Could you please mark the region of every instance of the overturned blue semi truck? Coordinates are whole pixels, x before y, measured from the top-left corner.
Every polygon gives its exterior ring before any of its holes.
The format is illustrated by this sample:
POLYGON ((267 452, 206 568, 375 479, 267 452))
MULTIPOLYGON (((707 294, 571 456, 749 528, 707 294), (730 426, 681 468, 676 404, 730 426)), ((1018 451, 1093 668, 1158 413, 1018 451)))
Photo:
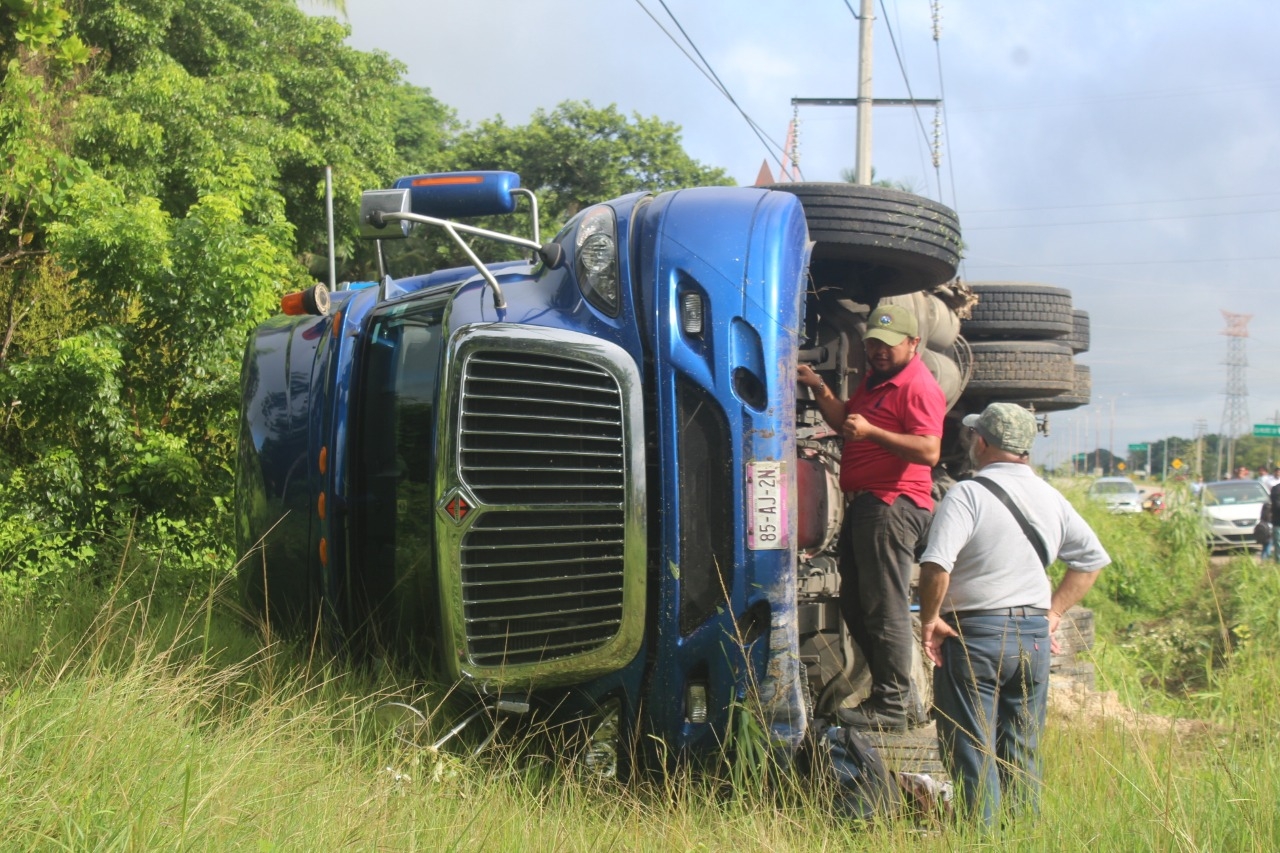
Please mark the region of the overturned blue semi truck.
POLYGON ((244 359, 236 509, 243 596, 268 621, 330 628, 341 637, 364 635, 453 683, 492 712, 581 721, 597 762, 610 766, 626 742, 660 741, 675 755, 719 751, 735 704, 754 702, 783 751, 799 746, 815 710, 856 667, 838 612, 834 544, 844 506, 837 486, 839 442, 794 380, 798 362, 810 363, 844 397, 861 378, 866 311, 884 298, 917 304, 934 369, 954 405, 969 377, 954 313, 927 294, 954 278, 960 243, 955 214, 935 202, 891 190, 842 184, 786 184, 771 188, 700 188, 629 195, 583 209, 549 242, 478 228, 462 220, 511 212, 528 193, 513 172, 469 172, 408 177, 362 198, 360 233, 383 248, 418 227, 447 232, 473 264, 452 269, 399 271, 331 293, 321 287, 285 299, 299 311, 268 319, 251 334, 244 359), (496 241, 528 252, 524 259, 486 264, 481 255, 496 241))

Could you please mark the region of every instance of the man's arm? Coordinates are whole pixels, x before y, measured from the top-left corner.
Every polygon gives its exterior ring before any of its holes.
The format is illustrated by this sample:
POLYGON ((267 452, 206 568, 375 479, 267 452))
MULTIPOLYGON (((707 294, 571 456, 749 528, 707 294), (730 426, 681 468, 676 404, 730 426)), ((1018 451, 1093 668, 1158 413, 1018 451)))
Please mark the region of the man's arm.
POLYGON ((839 432, 845 419, 845 403, 831 391, 822 378, 806 364, 799 364, 797 370, 797 381, 813 391, 814 398, 824 419, 833 430, 839 432))
POLYGON ((934 563, 926 562, 921 564, 919 584, 920 612, 922 627, 922 639, 926 653, 935 666, 942 666, 941 646, 945 638, 957 636, 956 631, 941 618, 940 611, 948 590, 950 576, 942 567, 934 563))
POLYGON ((852 414, 843 419, 842 433, 845 439, 850 441, 869 440, 908 462, 926 465, 930 467, 937 465, 940 458, 941 436, 921 435, 895 433, 873 424, 860 414, 852 414))
POLYGON ((1062 581, 1053 592, 1048 616, 1050 634, 1055 632, 1065 612, 1080 601, 1096 581, 1099 571, 1079 571, 1068 569, 1065 573, 1062 581))

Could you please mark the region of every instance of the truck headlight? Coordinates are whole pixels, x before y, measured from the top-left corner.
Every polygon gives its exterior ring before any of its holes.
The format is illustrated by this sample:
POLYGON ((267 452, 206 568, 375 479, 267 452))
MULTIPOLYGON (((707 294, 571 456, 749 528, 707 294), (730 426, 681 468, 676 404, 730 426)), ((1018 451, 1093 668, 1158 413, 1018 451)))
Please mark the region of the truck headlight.
POLYGON ((615 215, 610 207, 601 205, 588 210, 579 224, 575 242, 578 285, 585 298, 598 309, 611 316, 618 316, 620 304, 620 290, 616 224, 615 215))

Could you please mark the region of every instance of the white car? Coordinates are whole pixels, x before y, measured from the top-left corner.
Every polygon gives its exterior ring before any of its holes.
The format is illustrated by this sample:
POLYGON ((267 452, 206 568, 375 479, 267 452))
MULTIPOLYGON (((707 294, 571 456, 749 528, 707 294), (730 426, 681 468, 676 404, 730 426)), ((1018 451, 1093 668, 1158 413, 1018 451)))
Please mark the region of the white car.
POLYGON ((1088 493, 1090 498, 1103 501, 1111 513, 1142 513, 1142 496, 1135 484, 1126 477, 1102 477, 1092 482, 1088 493))
POLYGON ((1263 486, 1255 480, 1238 479, 1206 483, 1200 493, 1201 511, 1209 536, 1210 548, 1257 548, 1253 531, 1259 520, 1262 506, 1269 501, 1269 495, 1263 486))

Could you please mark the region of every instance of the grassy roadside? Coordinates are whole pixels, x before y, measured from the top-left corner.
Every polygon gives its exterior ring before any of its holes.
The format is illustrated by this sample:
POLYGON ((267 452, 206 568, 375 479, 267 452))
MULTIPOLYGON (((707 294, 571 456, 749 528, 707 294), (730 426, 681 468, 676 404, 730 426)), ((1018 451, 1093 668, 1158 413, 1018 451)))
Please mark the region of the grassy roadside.
POLYGON ((830 816, 822 789, 782 798, 759 792, 730 795, 710 781, 680 774, 626 787, 577 778, 572 771, 508 750, 475 759, 404 746, 376 724, 374 709, 389 697, 438 708, 442 697, 386 692, 394 678, 342 669, 305 648, 265 648, 228 612, 139 599, 68 597, 57 608, 0 604, 0 850, 319 849, 452 850, 951 850, 955 849, 1268 850, 1280 848, 1280 753, 1280 663, 1272 652, 1280 638, 1280 572, 1245 558, 1206 568, 1178 550, 1178 520, 1103 517, 1094 520, 1118 563, 1113 586, 1093 595, 1101 626, 1097 658, 1102 682, 1123 692, 1130 705, 1169 719, 1054 718, 1046 740, 1046 794, 1041 821, 984 840, 963 827, 928 833, 905 821, 866 830, 830 816), (1154 629, 1173 619, 1183 619, 1192 635, 1211 637, 1201 659, 1154 629), (1147 596, 1141 585, 1162 576, 1164 595, 1147 596), (1175 727, 1174 716, 1200 721, 1175 727))

